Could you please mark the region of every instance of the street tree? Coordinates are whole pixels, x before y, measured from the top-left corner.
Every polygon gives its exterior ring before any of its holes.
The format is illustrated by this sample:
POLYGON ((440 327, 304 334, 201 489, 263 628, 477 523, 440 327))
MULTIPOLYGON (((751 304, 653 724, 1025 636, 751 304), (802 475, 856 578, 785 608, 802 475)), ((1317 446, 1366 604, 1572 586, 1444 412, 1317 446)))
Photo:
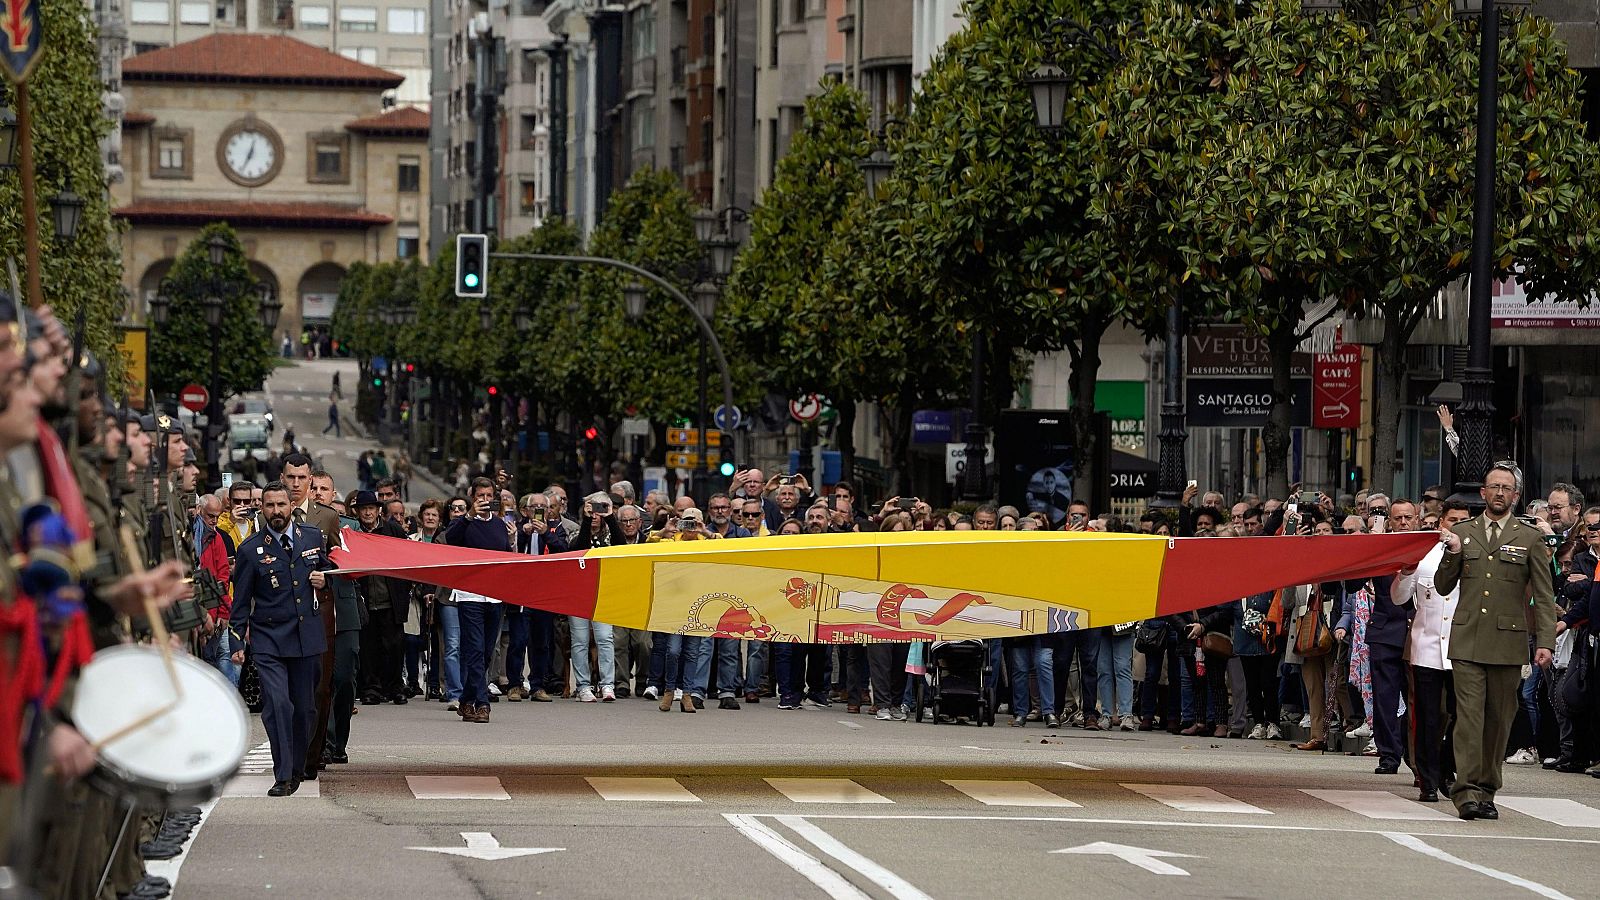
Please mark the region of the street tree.
POLYGON ((214 339, 218 342, 222 397, 259 389, 272 368, 271 337, 260 320, 258 283, 249 270, 243 250, 234 231, 226 223, 213 223, 202 228, 196 238, 182 251, 163 280, 161 288, 170 301, 166 323, 152 329, 150 344, 150 385, 159 394, 175 394, 187 383, 209 384, 210 350, 214 339), (224 304, 220 325, 214 330, 205 322, 204 299, 214 293, 224 304), (220 267, 209 261, 209 241, 220 236, 226 247, 220 267))
MULTIPOLYGON (((121 394, 122 357, 114 351, 124 310, 121 258, 104 185, 106 174, 99 144, 113 126, 104 114, 96 30, 87 6, 74 0, 40 0, 40 14, 48 29, 47 45, 28 82, 33 126, 37 197, 40 209, 41 277, 46 300, 69 330, 75 330, 81 315, 85 327, 84 344, 107 365, 113 391, 121 394), (55 239, 50 219, 50 199, 69 187, 84 203, 76 237, 68 243, 55 239)), ((20 169, 0 168, 0 257, 16 261, 19 280, 24 253, 20 169)), ((0 80, 0 105, 16 109, 14 87, 0 80)))

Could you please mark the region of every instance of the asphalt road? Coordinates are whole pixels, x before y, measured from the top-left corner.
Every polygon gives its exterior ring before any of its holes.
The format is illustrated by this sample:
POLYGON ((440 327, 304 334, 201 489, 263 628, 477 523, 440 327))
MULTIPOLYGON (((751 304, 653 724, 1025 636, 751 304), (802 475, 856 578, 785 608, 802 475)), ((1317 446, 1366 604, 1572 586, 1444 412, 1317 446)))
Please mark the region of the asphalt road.
MULTIPOLYGON (((290 798, 269 799, 270 762, 258 720, 244 769, 208 811, 181 858, 151 868, 175 881, 178 898, 494 898, 555 897, 745 898, 749 897, 916 898, 1102 896, 1263 897, 1382 894, 1397 897, 1594 897, 1587 865, 1600 843, 1600 780, 1508 766, 1499 822, 1460 822, 1448 804, 1417 804, 1409 775, 1376 776, 1370 758, 1296 753, 1285 743, 1182 738, 1164 735, 881 722, 843 709, 779 711, 771 700, 736 711, 658 712, 653 703, 629 698, 610 704, 497 702, 488 725, 464 724, 437 703, 359 707, 348 765, 333 766, 290 798)), ((350 389, 354 365, 321 361, 278 371, 269 388, 279 414, 346 489, 365 439, 322 437, 329 380, 336 364, 350 389)))
MULTIPOLYGON (((424 890, 429 897, 753 897, 1040 897, 1090 893, 1105 896, 1279 897, 1305 891, 1382 889, 1393 896, 1594 896, 1583 860, 1600 840, 1600 781, 1510 766, 1500 822, 1459 822, 1448 804, 1417 804, 1409 775, 1375 776, 1369 758, 1295 753, 1286 744, 1127 734, 881 722, 842 709, 779 711, 770 701, 738 711, 660 712, 648 701, 629 699, 610 704, 497 702, 488 725, 464 724, 437 703, 360 707, 350 759, 288 799, 266 798, 271 774, 242 775, 213 807, 177 869, 178 896, 391 898, 397 890, 424 890)), ((268 772, 259 752, 246 765, 251 772, 268 772)))

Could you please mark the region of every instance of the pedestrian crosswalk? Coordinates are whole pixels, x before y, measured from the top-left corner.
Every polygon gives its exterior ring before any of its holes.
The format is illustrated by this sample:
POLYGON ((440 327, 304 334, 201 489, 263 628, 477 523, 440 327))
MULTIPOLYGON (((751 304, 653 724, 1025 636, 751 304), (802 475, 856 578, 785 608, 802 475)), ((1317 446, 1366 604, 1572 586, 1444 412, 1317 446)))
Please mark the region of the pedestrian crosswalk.
MULTIPOLYGON (((353 767, 341 767, 315 782, 304 782, 294 799, 325 797, 359 803, 364 795, 391 800, 397 795, 415 800, 505 803, 590 801, 626 804, 801 804, 811 807, 902 804, 918 809, 1032 808, 1042 810, 1083 810, 1085 814, 1151 818, 1174 816, 1246 823, 1264 816, 1311 818, 1321 825, 1352 827, 1376 821, 1454 822, 1451 804, 1422 804, 1398 791, 1306 788, 1099 782, 1056 779, 973 779, 804 777, 612 775, 405 775, 369 772, 353 767)), ((1502 796, 1496 799, 1505 816, 1535 819, 1562 828, 1600 829, 1600 800, 1592 804, 1565 798, 1502 796)), ((242 774, 229 785, 224 797, 264 796, 271 784, 270 759, 266 774, 242 774)))
POLYGON ((240 766, 239 775, 246 776, 272 773, 273 764, 269 742, 264 742, 258 746, 248 751, 240 766))

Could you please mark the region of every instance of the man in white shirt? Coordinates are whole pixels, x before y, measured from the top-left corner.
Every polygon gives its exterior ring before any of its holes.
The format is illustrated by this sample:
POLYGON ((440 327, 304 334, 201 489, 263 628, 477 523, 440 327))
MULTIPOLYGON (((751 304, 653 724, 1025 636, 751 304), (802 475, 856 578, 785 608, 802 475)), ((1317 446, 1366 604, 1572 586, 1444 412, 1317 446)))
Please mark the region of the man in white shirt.
MULTIPOLYGON (((1454 767, 1453 755, 1447 742, 1450 721, 1454 716, 1449 653, 1449 635, 1459 594, 1459 587, 1446 594, 1437 593, 1433 581, 1445 549, 1442 543, 1431 550, 1411 571, 1403 570, 1393 583, 1390 599, 1399 606, 1414 600, 1415 608, 1403 657, 1410 663, 1413 729, 1411 755, 1412 765, 1421 782, 1419 801, 1438 802, 1440 789, 1453 781, 1454 767)), ((1445 500, 1438 528, 1444 532, 1471 518, 1471 511, 1459 500, 1445 500)))

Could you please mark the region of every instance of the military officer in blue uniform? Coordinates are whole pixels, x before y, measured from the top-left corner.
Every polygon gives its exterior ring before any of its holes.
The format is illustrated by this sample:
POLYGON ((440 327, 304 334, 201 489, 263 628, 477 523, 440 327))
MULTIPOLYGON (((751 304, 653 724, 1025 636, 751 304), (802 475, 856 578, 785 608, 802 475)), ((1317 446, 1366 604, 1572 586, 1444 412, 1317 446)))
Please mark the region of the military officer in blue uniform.
MULTIPOLYGON (((240 545, 233 571, 234 602, 229 623, 237 646, 249 645, 259 673, 263 706, 262 719, 271 745, 275 782, 268 794, 277 798, 294 793, 302 779, 316 716, 316 690, 327 639, 316 594, 325 582, 324 570, 334 568, 323 551, 323 534, 315 527, 295 523, 289 489, 279 481, 263 488, 261 515, 266 527, 240 545)), ((243 650, 234 652, 235 663, 243 663, 243 650)))

